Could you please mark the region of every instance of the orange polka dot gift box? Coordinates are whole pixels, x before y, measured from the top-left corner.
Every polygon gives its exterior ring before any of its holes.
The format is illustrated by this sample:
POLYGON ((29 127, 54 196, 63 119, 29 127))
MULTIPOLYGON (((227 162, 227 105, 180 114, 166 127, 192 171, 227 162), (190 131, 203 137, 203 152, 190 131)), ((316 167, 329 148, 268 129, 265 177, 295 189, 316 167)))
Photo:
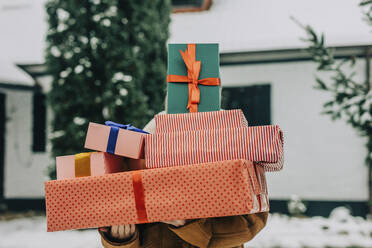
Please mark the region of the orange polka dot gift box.
POLYGON ((263 168, 255 165, 251 162, 246 160, 232 160, 193 165, 178 166, 148 170, 140 170, 95 176, 91 176, 60 180, 52 180, 45 183, 47 226, 47 231, 56 231, 99 227, 125 224, 155 222, 179 219, 190 219, 239 215, 264 211, 268 211, 268 203, 263 168))

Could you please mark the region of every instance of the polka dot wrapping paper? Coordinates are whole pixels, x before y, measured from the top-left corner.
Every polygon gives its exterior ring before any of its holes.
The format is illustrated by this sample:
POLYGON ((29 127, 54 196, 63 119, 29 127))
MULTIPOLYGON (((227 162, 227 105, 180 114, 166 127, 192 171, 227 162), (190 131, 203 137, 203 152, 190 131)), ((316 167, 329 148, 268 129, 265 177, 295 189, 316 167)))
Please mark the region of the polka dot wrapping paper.
POLYGON ((156 128, 155 133, 177 132, 184 131, 190 131, 208 129, 236 128, 239 127, 248 127, 248 123, 241 109, 236 109, 234 110, 226 110, 206 112, 187 113, 179 114, 159 114, 155 116, 155 122, 156 128))
POLYGON ((266 171, 277 171, 282 169, 283 165, 283 134, 278 125, 268 125, 266 126, 259 126, 217 129, 211 129, 188 131, 173 132, 149 134, 145 138, 145 154, 146 168, 156 168, 192 164, 196 164, 228 160, 243 159, 253 161, 263 166, 266 171))
POLYGON ((135 194, 133 175, 140 173, 144 196, 142 203, 145 208, 147 222, 154 222, 181 219, 190 219, 239 215, 268 210, 267 197, 260 183, 260 176, 256 175, 257 171, 256 166, 252 162, 243 160, 228 161, 154 169, 150 170, 132 171, 118 173, 61 180, 53 180, 45 183, 47 218, 47 231, 54 231, 89 228, 135 223, 143 223, 143 220, 139 220, 138 211, 139 206, 138 198, 135 194))

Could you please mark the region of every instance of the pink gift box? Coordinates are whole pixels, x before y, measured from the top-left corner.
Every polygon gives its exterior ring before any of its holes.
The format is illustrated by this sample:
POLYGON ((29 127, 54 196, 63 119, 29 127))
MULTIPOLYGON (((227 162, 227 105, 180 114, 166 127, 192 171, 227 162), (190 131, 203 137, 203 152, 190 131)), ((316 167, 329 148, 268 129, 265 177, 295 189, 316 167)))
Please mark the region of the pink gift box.
POLYGON ((208 129, 220 129, 229 128, 248 127, 248 123, 241 109, 236 109, 234 110, 226 110, 207 112, 186 113, 176 114, 159 114, 155 116, 156 129, 155 133, 164 133, 171 132, 190 131, 208 129))
MULTIPOLYGON (((114 154, 135 159, 139 159, 144 157, 144 138, 147 134, 142 133, 123 129, 119 129, 115 147, 114 154)), ((90 122, 89 124, 85 142, 85 148, 97 151, 106 152, 107 150, 111 127, 104 125, 90 122)))
MULTIPOLYGON (((102 152, 93 152, 89 154, 89 162, 88 166, 90 167, 89 173, 90 174, 86 176, 94 176, 107 174, 121 172, 125 170, 125 166, 124 162, 123 157, 121 157, 102 152)), ((76 155, 69 155, 67 156, 60 156, 56 157, 56 162, 57 180, 72 178, 79 177, 76 174, 76 155)))
POLYGON ((283 134, 278 125, 269 125, 267 126, 262 126, 222 129, 213 129, 190 131, 162 133, 147 135, 145 145, 145 154, 146 168, 157 168, 181 165, 195 164, 237 159, 243 159, 252 161, 263 166, 266 171, 274 171, 282 169, 283 165, 283 134))

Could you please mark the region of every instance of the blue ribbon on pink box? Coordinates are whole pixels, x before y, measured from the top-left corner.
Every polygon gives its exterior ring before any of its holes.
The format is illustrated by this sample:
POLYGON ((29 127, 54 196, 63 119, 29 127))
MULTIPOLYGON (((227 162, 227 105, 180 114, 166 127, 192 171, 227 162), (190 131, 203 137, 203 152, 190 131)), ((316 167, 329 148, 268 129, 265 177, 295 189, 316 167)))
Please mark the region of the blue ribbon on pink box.
POLYGON ((141 129, 135 127, 130 124, 121 124, 110 121, 107 121, 106 120, 105 125, 110 126, 110 130, 108 142, 106 152, 114 155, 117 139, 120 127, 122 129, 124 129, 130 131, 138 132, 147 134, 149 133, 141 129))

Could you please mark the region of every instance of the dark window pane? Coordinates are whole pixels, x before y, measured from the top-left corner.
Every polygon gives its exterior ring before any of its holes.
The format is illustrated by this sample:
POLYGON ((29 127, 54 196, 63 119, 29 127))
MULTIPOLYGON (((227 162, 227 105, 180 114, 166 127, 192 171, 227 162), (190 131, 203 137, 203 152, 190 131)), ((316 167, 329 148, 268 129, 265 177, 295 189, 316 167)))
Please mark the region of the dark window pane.
POLYGON ((5 165, 4 167, 5 159, 5 134, 6 114, 6 105, 5 107, 6 101, 6 95, 2 93, 0 93, 0 204, 3 197, 3 193, 4 177, 4 171, 5 165))
POLYGON ((224 87, 222 91, 222 109, 242 109, 250 126, 265 125, 271 125, 271 119, 270 100, 271 98, 270 93, 271 89, 270 85, 252 85, 254 86, 236 87, 224 87))
POLYGON ((33 151, 36 152, 44 152, 46 148, 46 95, 40 92, 35 92, 33 98, 33 151))
POLYGON ((172 5, 175 7, 201 7, 203 3, 203 0, 172 0, 172 5))

